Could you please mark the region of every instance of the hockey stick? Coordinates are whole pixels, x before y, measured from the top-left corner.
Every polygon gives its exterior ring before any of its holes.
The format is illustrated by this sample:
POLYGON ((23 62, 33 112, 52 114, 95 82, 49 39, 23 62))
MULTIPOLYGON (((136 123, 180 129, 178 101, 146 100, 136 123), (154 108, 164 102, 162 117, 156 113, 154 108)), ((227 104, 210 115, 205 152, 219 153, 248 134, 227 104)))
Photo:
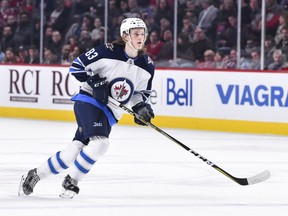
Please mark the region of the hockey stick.
POLYGON ((151 123, 147 121, 136 113, 111 97, 109 97, 109 102, 119 107, 128 113, 132 115, 141 121, 148 126, 149 126, 157 131, 180 146, 200 159, 204 162, 235 182, 243 186, 248 185, 259 183, 266 180, 270 178, 271 174, 270 175, 270 171, 266 170, 254 176, 247 178, 238 178, 233 176, 218 166, 201 155, 173 137, 158 127, 151 123))

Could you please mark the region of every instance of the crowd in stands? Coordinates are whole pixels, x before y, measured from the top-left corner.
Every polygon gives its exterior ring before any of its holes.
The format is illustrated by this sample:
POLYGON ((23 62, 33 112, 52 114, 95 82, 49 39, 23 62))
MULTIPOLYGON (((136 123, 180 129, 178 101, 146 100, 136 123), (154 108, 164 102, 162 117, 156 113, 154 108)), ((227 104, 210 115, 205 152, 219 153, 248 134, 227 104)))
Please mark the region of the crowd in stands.
MULTIPOLYGON (((104 43, 106 30, 108 36, 107 41, 111 42, 120 38, 119 29, 122 20, 128 17, 138 17, 144 20, 149 30, 149 35, 146 43, 147 53, 158 67, 179 67, 256 70, 260 70, 261 22, 262 17, 261 10, 261 0, 242 0, 241 17, 241 61, 237 63, 237 15, 238 7, 237 0, 178 0, 177 25, 177 38, 174 38, 174 0, 108 0, 108 30, 104 26, 105 0, 44 0, 45 5, 44 10, 43 63, 39 60, 40 38, 40 0, 0 0, 0 62, 4 63, 51 64, 61 64, 68 65, 81 53, 85 52, 98 45, 104 43), (176 59, 174 59, 174 40, 178 41, 176 59)), ((288 0, 266 0, 266 18, 265 50, 265 69, 274 70, 280 70, 288 67, 288 0)))

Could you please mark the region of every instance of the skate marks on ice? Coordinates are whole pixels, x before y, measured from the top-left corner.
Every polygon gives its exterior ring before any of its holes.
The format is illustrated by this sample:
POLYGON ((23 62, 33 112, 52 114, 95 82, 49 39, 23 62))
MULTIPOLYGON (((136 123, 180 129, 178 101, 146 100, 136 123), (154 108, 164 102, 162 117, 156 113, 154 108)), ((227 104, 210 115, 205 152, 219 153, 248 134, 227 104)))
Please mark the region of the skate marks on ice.
POLYGON ((216 133, 195 131, 164 129, 169 133, 236 176, 250 176, 265 169, 270 170, 272 175, 270 179, 259 184, 246 187, 239 186, 209 167, 170 141, 146 127, 133 127, 117 126, 113 128, 110 140, 110 148, 104 157, 95 164, 85 180, 79 183, 80 193, 71 200, 59 198, 61 190, 61 184, 67 173, 62 173, 56 176, 39 182, 34 189, 34 193, 29 196, 17 196, 20 177, 29 170, 42 163, 53 153, 66 147, 74 133, 75 127, 74 123, 6 119, 2 118, 0 126, 1 133, 0 138, 0 215, 60 215, 68 215, 93 214, 113 216, 145 215, 205 215, 243 215, 269 216, 276 213, 281 216, 285 215, 288 209, 288 190, 287 181, 288 173, 287 169, 288 161, 287 154, 288 150, 287 137, 216 133))

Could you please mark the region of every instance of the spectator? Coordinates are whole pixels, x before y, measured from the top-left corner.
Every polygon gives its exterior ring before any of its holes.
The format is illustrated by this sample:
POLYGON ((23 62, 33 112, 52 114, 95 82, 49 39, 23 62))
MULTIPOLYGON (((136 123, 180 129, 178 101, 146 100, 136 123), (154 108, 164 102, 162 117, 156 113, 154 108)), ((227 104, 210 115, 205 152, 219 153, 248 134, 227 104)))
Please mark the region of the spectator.
POLYGON ((285 55, 282 52, 281 50, 277 49, 273 52, 273 63, 272 63, 268 65, 268 70, 280 70, 284 68, 287 68, 288 66, 288 61, 287 63, 285 55))
POLYGON ((205 51, 210 49, 213 50, 215 49, 214 45, 210 39, 206 37, 206 36, 202 29, 198 27, 197 27, 194 32, 193 36, 193 40, 191 44, 191 49, 193 53, 193 57, 195 61, 204 61, 204 53, 205 51))
POLYGON ((52 43, 52 37, 53 29, 52 27, 48 25, 49 26, 46 26, 44 37, 44 46, 47 47, 52 43))
POLYGON ((120 0, 119 5, 120 9, 120 13, 122 14, 130 12, 130 9, 128 5, 128 1, 126 0, 120 0))
POLYGON ((66 44, 62 46, 61 55, 61 60, 60 58, 61 65, 69 65, 71 64, 70 57, 70 45, 68 44, 66 44))
MULTIPOLYGON (((228 17, 228 22, 229 24, 226 30, 225 35, 225 42, 226 40, 225 46, 228 47, 236 47, 237 45, 237 34, 238 30, 237 25, 237 17, 234 15, 232 15, 228 17)), ((242 38, 241 39, 242 41, 242 38)))
POLYGON ((251 21, 250 18, 250 8, 248 4, 249 0, 241 0, 241 25, 249 25, 251 21))
POLYGON ((19 22, 19 23, 15 32, 13 40, 14 40, 14 46, 18 47, 18 46, 22 45, 26 46, 30 46, 33 32, 32 30, 33 28, 31 21, 27 12, 23 11, 24 12, 20 12, 19 17, 20 15, 19 22))
POLYGON ((218 13, 217 23, 218 22, 226 22, 228 26, 228 17, 231 16, 235 16, 237 13, 237 8, 235 4, 234 0, 223 0, 223 2, 220 7, 218 13))
POLYGON ((153 15, 148 14, 150 13, 145 13, 145 11, 143 14, 141 13, 142 20, 145 22, 147 27, 149 31, 149 33, 153 31, 157 31, 160 32, 160 28, 159 24, 157 24, 152 16, 153 15))
MULTIPOLYGON (((121 12, 117 6, 116 1, 117 0, 109 0, 109 5, 108 9, 109 7, 108 14, 108 25, 110 28, 113 24, 113 20, 116 20, 114 19, 121 15, 121 12)), ((123 15, 127 16, 126 14, 123 15)))
POLYGON ((230 54, 226 56, 225 56, 224 60, 225 64, 225 68, 232 69, 237 69, 237 52, 236 48, 232 48, 230 51, 230 54))
POLYGON ((164 43, 160 50, 159 55, 159 60, 165 60, 167 61, 173 58, 173 35, 171 30, 170 29, 166 29, 163 33, 162 40, 164 43))
POLYGON ((72 50, 69 55, 70 62, 74 61, 76 58, 77 57, 80 55, 79 48, 78 46, 75 46, 72 50))
POLYGON ((32 64, 39 64, 40 60, 39 62, 39 54, 37 49, 36 46, 33 45, 29 47, 28 52, 28 57, 25 62, 25 63, 32 64))
MULTIPOLYGON (((98 45, 106 43, 105 42, 105 30, 102 29, 100 32, 100 38, 95 41, 94 42, 94 46, 98 46, 98 45)), ((119 31, 120 33, 120 28, 119 31)))
POLYGON ((79 49, 80 53, 83 53, 88 51, 93 47, 93 43, 91 39, 90 35, 88 31, 84 29, 84 30, 81 31, 81 33, 78 44, 79 49))
MULTIPOLYGON (((185 1, 185 3, 184 11, 186 11, 183 14, 188 11, 192 12, 195 16, 197 20, 199 16, 199 14, 202 9, 200 5, 198 7, 196 4, 195 0, 189 0, 185 1)), ((197 22, 198 24, 198 21, 197 22)))
POLYGON ((267 68, 269 64, 273 63, 273 53, 276 49, 274 38, 272 36, 268 35, 265 39, 264 44, 264 51, 265 69, 267 68))
POLYGON ((4 52, 8 47, 10 47, 14 48, 13 33, 11 27, 9 25, 5 25, 7 26, 4 26, 2 34, 1 43, 1 47, 4 52))
POLYGON ((240 69, 249 70, 259 70, 261 69, 260 64, 260 53, 259 51, 255 49, 256 50, 252 50, 249 57, 247 58, 242 57, 240 61, 240 69))
POLYGON ((14 48, 8 47, 5 52, 5 55, 3 63, 4 63, 14 64, 23 63, 16 54, 14 50, 12 49, 14 48))
POLYGON ((160 40, 159 35, 160 34, 156 31, 152 31, 149 36, 149 41, 146 46, 147 50, 147 53, 150 58, 154 61, 158 60, 158 56, 162 47, 163 47, 164 43, 160 40))
POLYGON ((6 20, 8 15, 11 14, 11 10, 10 3, 8 0, 2 0, 0 4, 0 28, 6 24, 6 23, 5 19, 6 20))
POLYGON ((38 49, 40 45, 41 35, 41 27, 40 20, 38 19, 34 19, 33 26, 33 34, 31 40, 31 44, 36 45, 37 45, 38 49))
POLYGON ((191 34, 192 36, 194 31, 195 31, 196 26, 193 22, 192 19, 187 16, 185 16, 182 20, 182 27, 183 25, 181 32, 188 36, 188 38, 191 34))
POLYGON ((158 3, 157 8, 155 12, 154 19, 157 24, 161 24, 160 23, 161 18, 165 17, 169 19, 170 19, 170 23, 173 23, 174 16, 173 9, 167 4, 167 0, 159 0, 158 3))
POLYGON ((248 39, 246 43, 245 50, 245 55, 246 55, 250 56, 253 50, 254 52, 258 47, 256 43, 253 39, 248 39))
POLYGON ((164 17, 163 16, 160 20, 160 35, 161 35, 160 39, 162 40, 163 39, 162 35, 163 36, 164 31, 167 31, 165 30, 170 29, 171 25, 171 24, 168 18, 164 17))
POLYGON ((18 56, 21 63, 25 63, 27 61, 28 55, 28 49, 24 46, 23 45, 19 46, 19 47, 17 51, 18 51, 18 56))
POLYGON ((60 63, 61 49, 63 45, 62 34, 58 31, 56 30, 52 32, 52 39, 50 45, 49 43, 49 48, 52 49, 53 53, 56 54, 57 57, 60 63))
POLYGON ((283 12, 284 9, 277 3, 277 0, 266 0, 266 6, 267 12, 270 12, 274 14, 279 15, 283 12))
POLYGON ((277 28, 276 34, 274 40, 275 38, 275 43, 278 44, 280 42, 281 38, 281 30, 286 26, 288 26, 288 13, 287 11, 283 11, 280 15, 279 20, 279 24, 277 28))
POLYGON ((250 14, 249 18, 250 22, 249 23, 246 27, 249 34, 248 37, 253 39, 259 41, 261 37, 258 30, 259 26, 258 24, 260 19, 261 19, 261 6, 259 0, 250 0, 249 5, 249 10, 250 14))
POLYGON ((44 49, 44 53, 43 64, 60 64, 60 61, 58 59, 56 54, 55 54, 54 50, 48 47, 45 47, 44 49))
POLYGON ((70 27, 67 32, 65 36, 65 41, 67 42, 69 37, 72 36, 77 36, 79 39, 82 29, 84 28, 90 32, 93 30, 94 25, 94 21, 92 17, 89 13, 84 13, 84 15, 82 16, 74 16, 73 20, 74 20, 73 24, 70 27))
POLYGON ((278 44, 276 44, 276 48, 279 49, 281 49, 283 54, 286 56, 286 60, 288 56, 288 26, 286 26, 282 28, 281 31, 281 35, 280 40, 278 44))
POLYGON ((67 30, 70 23, 72 5, 71 1, 57 0, 53 1, 55 2, 54 9, 50 15, 49 19, 49 23, 53 28, 54 29, 59 31, 62 35, 66 33, 67 30))
POLYGON ((279 19, 280 15, 283 11, 283 8, 278 4, 277 4, 276 0, 266 0, 266 34, 273 35, 275 36, 277 29, 278 24, 279 26, 279 19))
POLYGON ((225 56, 224 53, 223 53, 219 51, 218 50, 215 54, 214 58, 215 66, 216 69, 221 69, 226 68, 225 63, 223 60, 225 56))
POLYGON ((189 42, 188 36, 184 33, 180 33, 177 38, 177 57, 176 61, 172 60, 170 60, 170 66, 173 67, 193 67, 195 66, 193 62, 193 55, 191 49, 190 50, 191 45, 189 42))
POLYGON ((215 56, 215 55, 214 51, 210 50, 206 50, 204 53, 204 61, 201 62, 199 61, 196 62, 196 68, 215 68, 216 65, 214 60, 215 56))
POLYGON ((91 33, 91 37, 92 41, 94 41, 98 40, 101 36, 100 32, 102 29, 105 30, 105 27, 103 26, 102 25, 101 19, 97 17, 94 20, 94 28, 91 33))
POLYGON ((78 44, 78 40, 77 36, 70 36, 68 39, 67 44, 69 44, 70 45, 70 49, 71 51, 74 50, 74 46, 75 48, 78 44))
POLYGON ((136 17, 140 15, 141 8, 139 6, 137 0, 128 0, 128 2, 129 12, 124 14, 125 16, 129 18, 130 17, 136 17))
POLYGON ((202 9, 203 9, 200 13, 198 18, 198 22, 197 26, 201 28, 205 33, 207 37, 208 37, 211 39, 215 38, 216 32, 216 23, 215 21, 217 17, 218 12, 218 8, 217 8, 213 5, 211 0, 202 0, 201 3, 202 9))
POLYGON ((18 25, 17 22, 17 17, 13 14, 11 14, 7 16, 7 20, 6 25, 11 27, 11 29, 13 33, 13 35, 16 30, 18 25))
POLYGON ((255 50, 251 52, 251 58, 252 60, 250 64, 250 69, 255 70, 259 70, 261 69, 260 58, 260 52, 257 50, 255 50))

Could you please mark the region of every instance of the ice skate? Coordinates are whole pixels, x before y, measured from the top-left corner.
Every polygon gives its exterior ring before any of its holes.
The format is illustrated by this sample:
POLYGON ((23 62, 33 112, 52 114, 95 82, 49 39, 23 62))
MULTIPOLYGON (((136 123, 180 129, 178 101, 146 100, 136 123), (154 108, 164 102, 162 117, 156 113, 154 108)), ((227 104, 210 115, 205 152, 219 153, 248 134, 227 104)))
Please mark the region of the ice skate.
POLYGON ((68 198, 72 199, 75 195, 79 193, 78 181, 74 179, 73 179, 68 175, 67 175, 64 180, 62 184, 63 189, 62 190, 62 191, 59 196, 63 198, 68 198))
POLYGON ((18 196, 24 195, 30 195, 32 193, 35 186, 40 179, 41 178, 37 175, 37 171, 36 168, 31 170, 30 170, 27 175, 28 176, 23 175, 21 178, 18 192, 18 196))

